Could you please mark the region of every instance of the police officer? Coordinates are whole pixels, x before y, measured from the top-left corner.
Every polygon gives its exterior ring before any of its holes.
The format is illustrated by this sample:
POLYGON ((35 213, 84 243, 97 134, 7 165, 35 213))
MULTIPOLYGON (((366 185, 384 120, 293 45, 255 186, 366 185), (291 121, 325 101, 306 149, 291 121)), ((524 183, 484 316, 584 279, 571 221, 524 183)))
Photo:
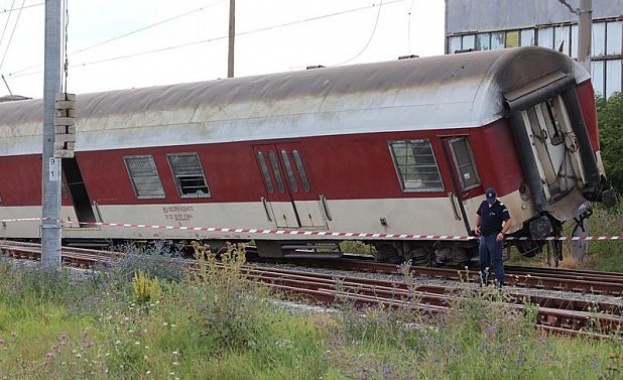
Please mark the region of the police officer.
POLYGON ((479 252, 481 279, 481 286, 486 286, 488 282, 488 277, 492 265, 495 274, 497 287, 501 287, 504 285, 505 275, 502 258, 502 253, 504 236, 511 227, 512 223, 507 207, 497 199, 496 190, 491 187, 486 190, 485 196, 486 198, 481 204, 477 212, 475 227, 474 231, 476 236, 480 236, 479 252))

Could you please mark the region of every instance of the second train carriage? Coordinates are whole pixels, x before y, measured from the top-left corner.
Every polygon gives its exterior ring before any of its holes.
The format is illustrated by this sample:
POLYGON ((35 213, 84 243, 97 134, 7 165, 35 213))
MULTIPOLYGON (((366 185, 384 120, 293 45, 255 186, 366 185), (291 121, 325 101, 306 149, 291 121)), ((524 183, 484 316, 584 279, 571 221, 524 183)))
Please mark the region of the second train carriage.
MULTIPOLYGON (((396 234, 471 235, 473 217, 487 187, 494 186, 513 217, 513 235, 537 238, 559 233, 563 222, 587 216, 587 200, 601 200, 604 172, 600 158, 595 101, 589 75, 572 59, 549 49, 531 47, 405 60, 91 94, 78 95, 75 158, 63 160, 64 179, 62 217, 66 223, 63 239, 158 240, 254 239, 267 255, 281 256, 296 247, 314 243, 310 237, 273 234, 258 235, 160 229, 97 227, 92 222, 160 225, 319 230, 396 234)), ((41 214, 41 190, 42 100, 23 100, 0 103, 0 215, 5 219, 38 218, 41 214)), ((457 263, 467 261, 475 252, 472 245, 437 241, 376 241, 379 259, 405 259, 457 263)), ((3 222, 0 235, 7 238, 39 238, 38 221, 3 222)), ((533 240, 518 247, 524 255, 538 251, 543 243, 533 240)))

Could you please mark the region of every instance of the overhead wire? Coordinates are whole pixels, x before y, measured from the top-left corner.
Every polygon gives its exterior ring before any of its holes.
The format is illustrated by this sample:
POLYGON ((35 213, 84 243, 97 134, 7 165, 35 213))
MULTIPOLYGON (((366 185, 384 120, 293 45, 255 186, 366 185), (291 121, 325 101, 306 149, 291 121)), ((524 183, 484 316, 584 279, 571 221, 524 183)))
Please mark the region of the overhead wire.
MULTIPOLYGON (((22 11, 24 8, 23 6, 26 0, 22 0, 22 7, 20 7, 20 9, 18 13, 17 18, 13 26, 13 29, 10 36, 9 37, 6 48, 1 61, 0 62, 0 71, 2 67, 10 47, 15 31, 17 28, 22 11)), ((8 21, 7 19, 7 23, 8 25, 8 21)), ((3 35, 4 37, 4 32, 3 35)))
MULTIPOLYGON (((5 35, 12 16, 13 12, 18 11, 18 15, 12 32, 8 42, 1 62, 0 63, 0 71, 2 67, 5 60, 15 31, 21 14, 24 9, 36 7, 44 5, 46 3, 41 3, 33 4, 26 6, 25 4, 25 0, 23 1, 21 6, 17 8, 14 7, 15 3, 15 0, 13 0, 10 9, 3 9, 0 13, 4 14, 8 13, 7 20, 0 39, 0 47, 4 39, 5 35)), ((2 73, 2 78, 9 92, 11 92, 5 77, 2 73)))
POLYGON ((149 29, 166 23, 189 15, 195 13, 202 11, 206 8, 216 5, 223 2, 228 0, 220 0, 213 3, 207 4, 203 6, 189 11, 163 20, 132 31, 109 39, 93 45, 72 52, 69 54, 77 54, 103 45, 112 42, 149 29))
MULTIPOLYGON (((92 49, 118 40, 132 35, 180 18, 202 11, 207 8, 228 0, 218 0, 218 1, 209 3, 195 9, 189 11, 157 22, 140 28, 123 34, 103 41, 87 47, 70 52, 71 55, 79 54, 92 49)), ((18 77, 22 75, 15 75, 32 69, 41 67, 41 64, 37 64, 20 69, 9 74, 14 77, 18 77)), ((28 75, 39 73, 37 70, 36 72, 27 74, 28 75)))
POLYGON ((366 51, 369 46, 375 35, 380 17, 381 11, 383 4, 383 0, 381 0, 379 6, 376 18, 371 35, 367 42, 359 52, 348 60, 339 63, 335 65, 339 66, 348 63, 354 60, 360 56, 366 51))
MULTIPOLYGON (((307 22, 317 21, 323 19, 360 11, 368 9, 377 5, 373 4, 367 6, 350 9, 333 13, 284 23, 241 32, 235 34, 236 37, 270 30, 280 28, 287 27, 307 22)), ((84 66, 122 59, 125 59, 142 55, 157 53, 164 51, 178 49, 200 44, 208 43, 228 38, 228 34, 216 37, 182 44, 174 45, 168 47, 141 52, 105 59, 83 63, 79 66, 84 66)), ((392 0, 385 2, 382 0, 380 5, 388 5, 407 1, 409 0, 392 0)), ((378 13, 373 32, 372 38, 377 25, 380 13, 378 13)))
MULTIPOLYGON (((14 27, 6 47, 6 49, 1 62, 0 63, 0 70, 1 70, 7 54, 15 31, 20 17, 21 13, 24 9, 36 7, 44 5, 46 3, 41 3, 33 4, 26 6, 24 0, 19 8, 14 8, 15 0, 13 0, 10 9, 3 9, 0 13, 4 14, 8 14, 7 20, 2 33, 0 37, 0 47, 3 41, 13 13, 15 11, 19 11, 17 19, 14 25, 14 27)), ((1 76, 9 92, 11 91, 4 75, 1 76)))
MULTIPOLYGON (((206 39, 180 44, 173 45, 161 48, 144 51, 108 58, 79 63, 69 66, 72 67, 82 67, 136 57, 144 55, 152 54, 170 50, 174 50, 221 40, 228 38, 229 34, 206 39)), ((302 19, 284 23, 236 33, 236 37, 252 34, 295 25, 307 22, 311 22, 364 10, 377 6, 373 4, 365 6, 337 12, 329 14, 302 19)), ((12 77, 19 77, 33 75, 40 73, 40 71, 26 73, 22 73, 28 69, 23 69, 7 74, 12 77)), ((409 0, 390 0, 380 2, 385 6, 396 3, 404 2, 409 0)), ((378 13, 374 29, 378 23, 378 13)))
POLYGON ((10 13, 9 14, 15 11, 22 11, 20 10, 31 8, 45 5, 44 1, 43 3, 32 4, 25 6, 27 5, 23 5, 23 6, 19 8, 15 8, 11 7, 10 9, 5 9, 1 11, 0 10, 0 14, 6 13, 10 13))
MULTIPOLYGON (((180 49, 196 45, 199 45, 229 38, 229 34, 216 37, 190 42, 168 46, 162 48, 149 50, 102 59, 73 64, 69 67, 84 67, 103 63, 116 61, 151 54, 160 53, 164 51, 180 49)), ((307 18, 259 28, 236 33, 236 37, 268 31, 274 29, 282 28, 304 23, 311 22, 364 10, 377 6, 373 4, 367 6, 350 9, 324 15, 311 17, 307 18)), ((370 44, 370 42, 374 36, 380 15, 380 5, 371 36, 366 45, 356 56, 338 64, 339 65, 349 62, 355 59, 365 51, 370 44)), ((24 73, 24 71, 40 66, 31 66, 31 67, 19 70, 8 74, 9 76, 14 78, 38 74, 42 71, 37 71, 24 73)), ((386 6, 392 4, 404 2, 410 0, 392 0, 386 1, 382 0, 381 4, 386 6)), ((112 41, 123 37, 119 36, 106 41, 112 41)), ((161 24, 161 22, 153 24, 154 25, 161 24)), ((129 35, 133 33, 125 33, 129 35)), ((141 29, 147 29, 147 27, 141 29)))
MULTIPOLYGON (((0 46, 2 46, 2 42, 3 42, 6 31, 10 22, 11 17, 12 13, 9 13, 5 24, 3 30, 2 34, 0 37, 0 46)), ((5 85, 11 96, 12 92, 4 75, 0 74, 5 85)), ((15 0, 13 0, 10 9, 13 9, 15 2, 15 0)))
MULTIPOLYGON (((13 13, 9 13, 5 24, 3 30, 2 34, 0 37, 0 46, 2 46, 2 43, 6 34, 7 29, 10 23, 11 17, 13 13)), ((10 9, 13 9, 16 0, 13 0, 12 4, 10 9)))

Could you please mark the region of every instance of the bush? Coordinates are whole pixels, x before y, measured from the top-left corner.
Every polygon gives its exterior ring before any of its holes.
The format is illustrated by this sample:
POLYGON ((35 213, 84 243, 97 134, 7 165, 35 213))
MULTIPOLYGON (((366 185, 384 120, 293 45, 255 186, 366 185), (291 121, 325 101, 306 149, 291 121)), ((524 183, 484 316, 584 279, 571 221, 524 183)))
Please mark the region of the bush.
POLYGON ((21 263, 4 258, 0 258, 0 294, 2 294, 4 301, 10 304, 18 304, 26 302, 31 303, 37 303, 45 301, 63 304, 70 304, 75 300, 79 293, 71 291, 72 287, 71 279, 67 269, 58 271, 55 269, 46 269, 37 263, 29 262, 25 262, 21 263))
POLYGON ((116 259, 111 266, 116 268, 120 276, 126 278, 129 282, 137 272, 141 271, 147 275, 163 280, 172 281, 177 281, 181 280, 185 268, 187 264, 176 257, 175 256, 159 250, 153 247, 143 247, 131 244, 119 247, 119 251, 124 254, 116 259))
POLYGON ((228 245, 227 252, 220 254, 220 263, 216 258, 216 254, 208 253, 206 259, 199 257, 197 269, 189 272, 186 281, 197 298, 192 301, 198 309, 198 317, 197 326, 203 335, 210 340, 217 346, 232 349, 254 349, 260 347, 263 341, 267 341, 270 335, 270 314, 271 304, 268 300, 266 288, 257 283, 249 280, 243 269, 245 262, 244 245, 228 245))

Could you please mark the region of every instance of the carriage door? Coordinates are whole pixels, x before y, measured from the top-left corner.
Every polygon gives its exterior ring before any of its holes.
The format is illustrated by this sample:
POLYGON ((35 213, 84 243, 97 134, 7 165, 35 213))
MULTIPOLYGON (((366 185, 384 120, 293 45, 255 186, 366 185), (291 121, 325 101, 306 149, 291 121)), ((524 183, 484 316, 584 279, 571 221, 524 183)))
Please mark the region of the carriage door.
POLYGON ((79 167, 76 158, 63 158, 62 167, 65 183, 72 199, 74 210, 79 223, 78 227, 93 227, 92 223, 96 222, 94 211, 79 167))
POLYGON ((525 110, 521 111, 521 117, 531 144, 541 181, 546 200, 552 202, 564 195, 577 186, 578 181, 583 185, 588 181, 584 175, 584 169, 580 152, 578 140, 573 130, 565 104, 561 96, 556 96, 525 110))
POLYGON ((444 153, 444 157, 448 165, 449 171, 452 177, 452 184, 453 192, 448 192, 448 196, 453 206, 455 213, 455 218, 457 221, 462 220, 467 232, 470 232, 469 217, 465 210, 467 203, 474 202, 473 197, 469 197, 470 190, 480 187, 481 183, 474 159, 470 143, 467 136, 451 136, 442 138, 444 153))
POLYGON ((319 194, 312 187, 300 151, 295 144, 268 144, 266 145, 257 145, 253 147, 261 174, 263 178, 266 191, 266 198, 262 200, 268 216, 273 220, 278 228, 303 228, 326 229, 326 222, 320 208, 319 194))

